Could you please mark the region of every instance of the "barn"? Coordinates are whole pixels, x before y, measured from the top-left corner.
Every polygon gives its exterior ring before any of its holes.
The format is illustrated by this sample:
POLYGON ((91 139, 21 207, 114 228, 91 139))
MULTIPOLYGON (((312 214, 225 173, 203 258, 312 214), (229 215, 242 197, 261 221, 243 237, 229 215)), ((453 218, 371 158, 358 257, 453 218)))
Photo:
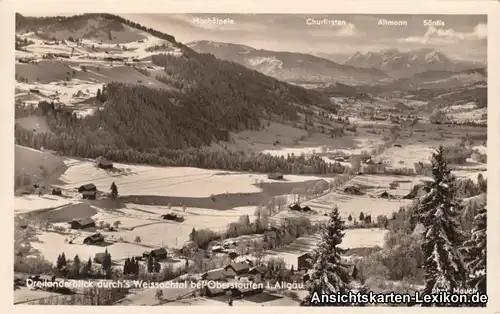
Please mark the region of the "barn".
POLYGON ((310 252, 308 252, 298 256, 297 259, 298 270, 306 269, 310 269, 311 268, 311 264, 309 260, 312 257, 310 252))
POLYGON ((307 212, 311 211, 311 208, 310 207, 306 205, 307 206, 302 207, 301 210, 305 212, 307 212))
POLYGON ((96 253, 94 259, 93 259, 95 263, 100 264, 102 264, 106 256, 106 253, 104 252, 100 252, 102 253, 96 253))
POLYGON ((215 269, 208 271, 203 274, 202 273, 201 279, 204 280, 219 281, 224 280, 227 278, 233 278, 237 275, 234 270, 235 269, 226 266, 225 268, 221 268, 215 269))
POLYGON ((82 219, 76 219, 69 222, 71 229, 83 229, 95 227, 96 225, 94 220, 90 218, 84 218, 82 219))
POLYGON ((104 242, 104 237, 102 234, 98 233, 97 233, 87 237, 83 240, 84 245, 85 244, 90 245, 94 245, 103 244, 104 242))
POLYGON ((352 195, 361 195, 365 194, 357 187, 355 186, 349 186, 344 188, 344 193, 346 193, 352 195))
POLYGON ((96 192, 97 192, 97 187, 92 183, 87 184, 83 185, 78 188, 78 192, 81 193, 85 191, 96 192))
POLYGON ((251 268, 249 264, 244 262, 240 262, 242 263, 233 263, 224 267, 224 270, 232 269, 237 275, 247 274, 251 268))
POLYGON ((95 200, 97 195, 96 191, 83 191, 82 194, 82 198, 85 199, 91 200, 95 200))
POLYGON ((274 173, 269 173, 268 175, 268 179, 275 180, 283 180, 284 178, 284 174, 281 172, 272 172, 274 173))
POLYGON ((157 260, 162 260, 167 259, 168 252, 167 251, 165 248, 159 248, 153 250, 148 254, 157 260))
POLYGON ((105 159, 100 159, 97 164, 98 168, 103 169, 111 169, 113 168, 113 164, 112 161, 105 159))
POLYGON ((169 213, 161 215, 161 218, 165 220, 169 220, 178 222, 182 222, 184 221, 184 217, 175 213, 169 213))

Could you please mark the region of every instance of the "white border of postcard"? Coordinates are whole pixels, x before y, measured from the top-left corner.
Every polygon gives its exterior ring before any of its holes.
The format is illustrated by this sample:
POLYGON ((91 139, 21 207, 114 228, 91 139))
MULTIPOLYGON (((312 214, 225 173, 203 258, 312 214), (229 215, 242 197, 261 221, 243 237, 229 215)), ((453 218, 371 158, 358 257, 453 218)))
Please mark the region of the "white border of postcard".
MULTIPOLYGON (((313 0, 302 1, 286 0, 265 1, 261 0, 139 0, 120 0, 116 1, 104 0, 51 0, 37 1, 16 0, 4 1, 0 5, 1 59, 0 74, 2 78, 0 89, 2 111, 0 129, 3 152, 1 157, 3 169, 0 191, 3 215, 1 232, 2 246, 6 256, 0 260, 2 276, 2 306, 8 314, 14 311, 12 298, 13 258, 13 199, 14 155, 13 135, 14 131, 14 61, 14 13, 45 15, 95 13, 95 12, 118 13, 263 13, 382 14, 488 14, 488 80, 494 84, 488 83, 488 184, 490 192, 488 196, 488 285, 489 303, 487 308, 431 309, 416 307, 402 308, 396 307, 390 308, 397 312, 438 311, 444 313, 459 311, 493 313, 500 310, 498 294, 500 295, 499 282, 494 278, 500 278, 497 266, 500 251, 499 234, 498 196, 500 172, 495 157, 500 156, 499 124, 500 60, 500 3, 495 1, 373 1, 351 1, 313 0)), ((41 310, 53 313, 68 313, 66 306, 32 306, 15 306, 16 313, 37 313, 41 310)), ((163 313, 199 311, 197 307, 174 306, 169 308, 161 307, 144 308, 147 312, 163 313)), ((340 309, 343 313, 365 312, 382 313, 388 310, 381 307, 345 307, 340 309)), ((122 313, 137 313, 135 307, 92 307, 91 311, 111 313, 118 311, 122 313)), ((220 313, 221 308, 228 310, 227 306, 209 306, 203 309, 204 313, 220 313)), ((89 309, 83 306, 75 306, 71 308, 72 313, 88 313, 89 309)), ((258 311, 271 313, 277 310, 285 310, 280 307, 262 307, 258 311)), ((238 308, 239 313, 253 313, 254 307, 238 308)), ((332 311, 333 309, 307 308, 308 312, 332 311)), ((302 312, 304 308, 295 307, 285 309, 292 312, 302 312)))

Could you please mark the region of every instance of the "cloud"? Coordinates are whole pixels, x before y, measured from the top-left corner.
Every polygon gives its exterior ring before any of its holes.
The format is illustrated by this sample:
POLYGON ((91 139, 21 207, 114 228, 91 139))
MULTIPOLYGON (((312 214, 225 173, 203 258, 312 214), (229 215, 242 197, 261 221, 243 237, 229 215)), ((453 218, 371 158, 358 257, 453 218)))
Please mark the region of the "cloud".
POLYGON ((457 32, 450 28, 446 29, 442 28, 437 28, 432 26, 427 28, 426 33, 422 36, 418 36, 403 38, 397 40, 402 43, 437 44, 451 44, 466 40, 471 41, 485 40, 487 37, 487 28, 486 24, 481 23, 477 24, 471 32, 457 32))

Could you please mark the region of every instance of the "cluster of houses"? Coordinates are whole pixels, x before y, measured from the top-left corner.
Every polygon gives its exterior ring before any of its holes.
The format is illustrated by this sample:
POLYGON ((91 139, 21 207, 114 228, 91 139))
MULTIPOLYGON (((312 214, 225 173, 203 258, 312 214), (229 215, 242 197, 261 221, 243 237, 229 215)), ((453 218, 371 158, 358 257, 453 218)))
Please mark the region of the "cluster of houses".
POLYGON ((235 240, 232 240, 221 243, 212 246, 211 249, 212 253, 224 253, 228 255, 230 259, 235 259, 238 255, 234 249, 233 248, 239 243, 235 240))
MULTIPOLYGON (((168 251, 164 248, 160 248, 149 251, 145 251, 142 255, 136 256, 133 257, 137 260, 147 260, 150 256, 154 258, 156 262, 166 260, 168 257, 168 251)), ((103 262, 106 257, 106 253, 104 252, 99 252, 101 253, 96 253, 93 260, 97 264, 101 264, 101 266, 103 262)))
MULTIPOLYGON (((227 282, 240 279, 243 277, 253 282, 261 282, 267 270, 265 267, 259 266, 254 266, 252 261, 246 260, 242 262, 232 263, 221 268, 211 270, 202 274, 200 279, 203 281, 212 281, 227 282)), ((229 289, 233 297, 234 296, 246 296, 258 294, 263 292, 263 288, 258 286, 249 285, 248 287, 234 288, 228 288, 226 289, 220 288, 214 285, 206 285, 203 287, 204 293, 207 297, 214 297, 226 295, 229 289)))
POLYGON ((295 203, 295 204, 288 206, 291 211, 292 211, 309 212, 313 210, 308 206, 301 207, 299 204, 295 203))

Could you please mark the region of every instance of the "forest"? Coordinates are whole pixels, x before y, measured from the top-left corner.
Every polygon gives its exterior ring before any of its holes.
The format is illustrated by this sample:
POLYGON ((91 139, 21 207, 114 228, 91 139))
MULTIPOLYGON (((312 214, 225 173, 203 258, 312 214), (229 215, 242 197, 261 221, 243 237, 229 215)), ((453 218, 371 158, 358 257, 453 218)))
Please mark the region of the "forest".
POLYGON ((329 165, 319 157, 309 158, 302 156, 277 157, 261 154, 248 154, 223 150, 214 151, 204 148, 213 141, 229 139, 229 131, 236 131, 248 128, 261 128, 260 119, 266 107, 269 114, 288 114, 290 119, 294 119, 294 112, 286 110, 287 102, 276 97, 273 105, 264 107, 255 96, 251 96, 242 89, 227 89, 224 99, 215 86, 210 88, 193 88, 191 93, 182 93, 119 83, 112 83, 104 86, 103 91, 99 93, 99 100, 105 100, 105 105, 93 115, 80 118, 62 105, 42 101, 29 114, 26 107, 18 105, 16 109, 16 117, 32 114, 44 116, 51 130, 47 133, 36 133, 16 125, 15 130, 16 143, 20 145, 53 150, 63 155, 79 157, 95 158, 102 156, 118 162, 131 163, 144 163, 168 166, 183 166, 242 171, 269 172, 279 169, 285 173, 343 173, 346 168, 338 163, 329 165))

